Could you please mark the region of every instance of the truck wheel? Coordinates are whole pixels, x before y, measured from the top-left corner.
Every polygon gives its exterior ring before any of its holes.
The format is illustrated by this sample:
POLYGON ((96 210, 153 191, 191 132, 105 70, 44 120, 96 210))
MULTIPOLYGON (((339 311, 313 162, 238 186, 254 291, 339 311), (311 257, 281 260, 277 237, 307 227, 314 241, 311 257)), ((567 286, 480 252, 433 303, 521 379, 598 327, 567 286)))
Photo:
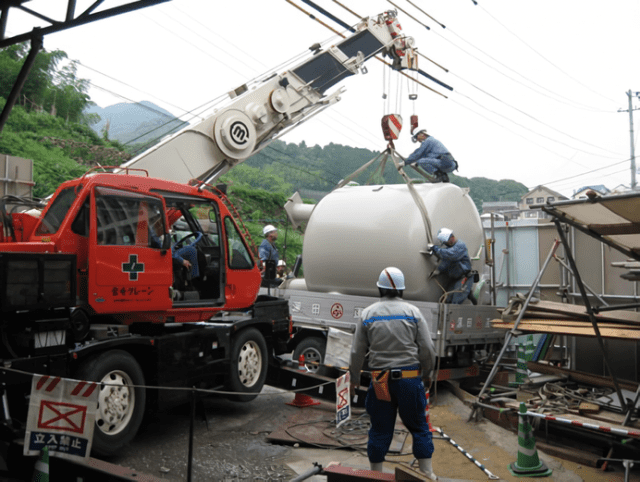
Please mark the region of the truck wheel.
POLYGON ((302 340, 296 347, 293 354, 293 361, 298 362, 300 355, 304 355, 305 365, 309 372, 321 374, 324 370, 323 364, 326 347, 326 341, 317 337, 310 337, 302 340))
POLYGON ((228 397, 232 400, 246 402, 253 400, 262 389, 266 378, 268 365, 266 341, 260 331, 254 328, 249 328, 240 332, 233 340, 231 352, 231 361, 230 376, 228 386, 231 391, 235 392, 252 393, 251 395, 232 395, 228 397))
POLYGON ((143 387, 145 382, 143 372, 136 360, 127 352, 120 350, 112 350, 104 353, 83 363, 76 372, 76 379, 101 382, 98 397, 98 404, 93 438, 92 453, 99 455, 112 455, 133 440, 139 428, 143 418, 146 399, 146 393, 143 387))

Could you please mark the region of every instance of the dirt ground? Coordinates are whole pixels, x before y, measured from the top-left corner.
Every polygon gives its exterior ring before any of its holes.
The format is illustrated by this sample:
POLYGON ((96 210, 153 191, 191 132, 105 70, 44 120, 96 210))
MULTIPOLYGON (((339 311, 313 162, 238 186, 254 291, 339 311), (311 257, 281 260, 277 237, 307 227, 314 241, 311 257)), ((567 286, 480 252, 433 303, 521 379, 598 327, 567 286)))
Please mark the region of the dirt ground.
MULTIPOLYGON (((285 445, 267 442, 267 437, 305 410, 323 410, 330 421, 334 414, 335 407, 325 402, 319 407, 297 408, 285 404, 294 396, 271 388, 266 388, 263 395, 251 402, 244 404, 233 403, 224 399, 206 399, 196 412, 192 481, 288 481, 319 464, 325 468, 332 461, 357 469, 369 469, 368 461, 364 450, 316 448, 307 446, 285 445)), ((512 476, 506 467, 517 460, 518 444, 517 435, 486 420, 468 423, 470 409, 444 386, 439 386, 437 395, 432 391, 431 423, 435 427, 439 427, 461 447, 499 479, 506 481, 532 480, 512 476)), ((190 415, 189 406, 184 406, 170 412, 155 416, 147 422, 129 450, 109 461, 170 481, 186 481, 190 415)), ((489 480, 489 476, 450 443, 435 434, 434 438, 435 452, 433 460, 434 470, 442 482, 450 480, 489 480)), ((552 476, 538 479, 567 482, 590 481, 624 481, 624 470, 619 466, 609 473, 546 455, 539 450, 539 456, 553 471, 552 476)), ((396 464, 408 466, 412 461, 410 436, 408 436, 400 455, 389 455, 384 465, 384 472, 393 473, 396 464)), ((640 473, 632 470, 629 481, 640 482, 640 473)), ((314 475, 306 480, 318 482, 327 480, 326 476, 314 475)))

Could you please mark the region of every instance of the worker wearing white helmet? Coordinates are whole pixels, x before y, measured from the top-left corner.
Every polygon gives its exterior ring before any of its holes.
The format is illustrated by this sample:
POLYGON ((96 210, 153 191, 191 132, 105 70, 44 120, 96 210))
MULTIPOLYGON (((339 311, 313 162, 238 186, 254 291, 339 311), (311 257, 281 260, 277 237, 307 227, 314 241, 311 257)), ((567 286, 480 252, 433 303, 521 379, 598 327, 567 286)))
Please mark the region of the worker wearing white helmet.
POLYGON ((437 238, 442 244, 441 246, 433 245, 428 245, 428 250, 429 254, 433 254, 439 258, 440 262, 435 270, 430 274, 429 279, 430 279, 442 273, 446 275, 448 279, 444 288, 450 293, 445 302, 455 304, 461 304, 467 299, 471 290, 473 284, 473 280, 470 275, 471 269, 471 263, 466 244, 462 241, 456 238, 452 230, 448 228, 441 228, 437 234, 437 238))
POLYGON ((426 133, 428 132, 424 129, 417 132, 411 139, 415 142, 420 142, 421 144, 413 153, 406 158, 404 165, 410 165, 415 163, 424 169, 430 174, 434 175, 434 182, 450 182, 447 173, 452 172, 458 168, 457 162, 445 146, 439 141, 426 133))
POLYGON ((264 262, 269 261, 274 261, 274 264, 277 265, 279 258, 279 253, 275 244, 277 237, 278 233, 277 228, 272 225, 266 225, 263 229, 263 234, 265 238, 262 242, 259 247, 259 255, 260 259, 264 262))
POLYGON ((285 261, 283 260, 279 260, 276 267, 276 274, 277 278, 282 279, 286 278, 287 272, 287 266, 285 261))
POLYGON ((377 284, 382 299, 364 309, 357 325, 351 350, 350 367, 352 396, 360 382, 361 371, 366 357, 371 371, 372 382, 368 389, 365 403, 371 422, 367 451, 372 470, 382 471, 383 462, 390 446, 393 436, 397 413, 413 437, 413 452, 419 463, 420 470, 432 480, 438 479, 433 473, 431 459, 434 449, 431 433, 425 417, 426 402, 425 383, 429 384, 435 361, 435 351, 427 323, 418 308, 402 300, 405 281, 402 271, 394 267, 388 267, 381 272, 377 284))

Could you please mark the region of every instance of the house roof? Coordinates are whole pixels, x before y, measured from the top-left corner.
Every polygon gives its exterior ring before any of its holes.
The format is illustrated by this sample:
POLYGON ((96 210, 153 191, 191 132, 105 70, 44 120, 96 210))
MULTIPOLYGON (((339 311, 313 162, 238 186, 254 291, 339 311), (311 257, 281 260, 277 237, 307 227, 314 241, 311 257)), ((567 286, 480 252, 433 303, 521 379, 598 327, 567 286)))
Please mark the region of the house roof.
POLYGON ((547 192, 551 195, 557 199, 567 200, 570 199, 566 196, 565 196, 560 193, 553 190, 543 185, 538 185, 522 196, 521 199, 523 199, 527 197, 535 191, 539 189, 547 192))
POLYGON ((605 186, 601 184, 602 185, 597 185, 585 186, 578 189, 574 191, 574 195, 575 195, 589 189, 596 191, 602 194, 605 194, 611 191, 605 186))

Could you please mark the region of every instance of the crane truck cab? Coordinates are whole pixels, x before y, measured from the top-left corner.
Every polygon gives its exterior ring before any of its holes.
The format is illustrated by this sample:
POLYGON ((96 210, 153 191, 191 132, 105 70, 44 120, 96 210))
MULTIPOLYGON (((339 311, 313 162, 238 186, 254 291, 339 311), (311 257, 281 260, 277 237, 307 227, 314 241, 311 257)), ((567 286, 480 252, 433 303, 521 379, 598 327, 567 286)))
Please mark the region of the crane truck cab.
POLYGON ((220 311, 240 310, 251 306, 256 299, 261 277, 255 261, 235 221, 219 196, 205 189, 132 174, 95 173, 61 184, 31 233, 22 231, 21 239, 0 244, 0 250, 21 251, 27 253, 67 253, 76 257, 78 307, 86 311, 89 319, 97 315, 108 316, 125 324, 147 321, 157 323, 203 321, 220 311), (198 277, 179 283, 183 275, 173 261, 172 252, 189 245, 197 255, 198 277), (180 239, 171 240, 171 227, 180 219, 180 239), (221 233, 213 237, 210 232, 221 233))

